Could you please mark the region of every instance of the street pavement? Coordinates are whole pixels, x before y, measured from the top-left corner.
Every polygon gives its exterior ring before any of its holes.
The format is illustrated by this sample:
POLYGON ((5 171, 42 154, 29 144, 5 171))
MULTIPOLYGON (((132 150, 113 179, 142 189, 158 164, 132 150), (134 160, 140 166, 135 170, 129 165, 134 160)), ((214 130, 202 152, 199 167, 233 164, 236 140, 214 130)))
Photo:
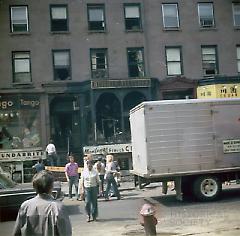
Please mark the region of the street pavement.
MULTIPOLYGON (((117 200, 113 197, 110 201, 104 201, 104 199, 99 199, 99 214, 98 221, 87 223, 84 208, 84 202, 75 200, 71 201, 66 196, 63 202, 67 207, 70 217, 73 230, 73 236, 119 236, 123 235, 136 236, 144 236, 144 229, 139 222, 139 212, 146 199, 154 204, 157 210, 157 216, 158 221, 157 228, 157 236, 188 236, 192 235, 199 236, 240 236, 240 190, 239 186, 233 185, 224 190, 223 197, 219 201, 208 203, 202 203, 191 200, 180 202, 176 200, 174 191, 170 191, 167 196, 161 194, 161 186, 158 184, 152 184, 145 188, 140 190, 134 187, 133 182, 122 182, 120 189, 123 200, 117 200)), ((0 236, 10 235, 14 224, 14 221, 0 223, 0 236)), ((62 183, 62 188, 67 195, 68 190, 67 183, 62 183)))

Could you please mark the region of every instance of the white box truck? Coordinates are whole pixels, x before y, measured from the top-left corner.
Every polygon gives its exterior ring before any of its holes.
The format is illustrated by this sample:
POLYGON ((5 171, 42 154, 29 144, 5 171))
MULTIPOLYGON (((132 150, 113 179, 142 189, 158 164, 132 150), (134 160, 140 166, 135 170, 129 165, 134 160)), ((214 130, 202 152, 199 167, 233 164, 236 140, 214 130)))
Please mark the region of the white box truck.
POLYGON ((132 150, 133 168, 132 172, 135 176, 140 187, 145 183, 156 182, 160 181, 163 185, 163 193, 167 193, 167 181, 174 181, 177 199, 181 199, 188 194, 193 194, 198 200, 213 200, 217 198, 221 192, 223 182, 234 180, 239 181, 240 175, 240 99, 215 99, 207 100, 193 99, 187 100, 168 100, 144 102, 131 109, 130 114, 130 122, 132 141, 132 150))

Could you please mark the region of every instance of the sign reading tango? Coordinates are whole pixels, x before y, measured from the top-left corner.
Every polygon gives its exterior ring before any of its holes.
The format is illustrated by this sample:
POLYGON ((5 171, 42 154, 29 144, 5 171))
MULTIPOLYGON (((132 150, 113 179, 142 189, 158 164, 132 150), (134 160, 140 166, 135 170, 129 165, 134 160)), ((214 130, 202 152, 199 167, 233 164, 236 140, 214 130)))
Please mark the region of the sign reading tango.
POLYGON ((44 151, 40 149, 24 150, 19 149, 17 150, 10 150, 0 151, 0 162, 4 162, 21 161, 26 161, 37 160, 40 158, 44 159, 46 158, 45 153, 44 151))
POLYGON ((91 146, 87 146, 83 147, 83 150, 84 154, 106 154, 121 153, 125 153, 132 152, 132 145, 130 144, 115 144, 113 145, 109 145, 91 146))

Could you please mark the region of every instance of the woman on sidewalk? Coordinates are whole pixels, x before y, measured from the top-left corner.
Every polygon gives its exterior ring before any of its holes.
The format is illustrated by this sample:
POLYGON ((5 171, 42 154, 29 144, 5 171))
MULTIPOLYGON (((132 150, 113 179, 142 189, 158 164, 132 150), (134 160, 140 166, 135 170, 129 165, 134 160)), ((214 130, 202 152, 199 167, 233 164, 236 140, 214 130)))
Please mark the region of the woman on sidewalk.
POLYGON ((112 185, 114 193, 118 200, 120 200, 120 195, 117 184, 114 177, 114 173, 117 173, 117 167, 113 160, 113 155, 107 155, 106 157, 107 161, 106 166, 106 172, 105 177, 107 185, 105 193, 105 199, 108 200, 109 200, 109 191, 112 185))
POLYGON ((91 220, 91 216, 92 216, 92 220, 95 221, 97 220, 98 212, 98 205, 97 200, 98 190, 99 182, 100 184, 99 176, 96 170, 93 169, 93 166, 92 161, 87 161, 86 164, 87 166, 88 167, 83 170, 81 180, 81 189, 83 190, 81 194, 82 196, 84 193, 85 197, 85 209, 88 216, 87 221, 88 222, 92 221, 91 220))

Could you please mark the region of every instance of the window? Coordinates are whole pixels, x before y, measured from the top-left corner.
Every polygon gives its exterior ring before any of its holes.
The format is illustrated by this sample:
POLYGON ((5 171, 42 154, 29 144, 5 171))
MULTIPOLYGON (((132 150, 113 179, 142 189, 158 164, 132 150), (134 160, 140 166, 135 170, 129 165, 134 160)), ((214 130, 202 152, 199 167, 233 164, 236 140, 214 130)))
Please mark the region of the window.
POLYGON ((87 6, 88 10, 88 28, 91 32, 91 30, 96 31, 104 31, 106 26, 105 23, 104 6, 105 5, 89 5, 87 6))
POLYGON ((108 72, 107 55, 107 49, 90 49, 91 63, 91 68, 92 78, 104 78, 108 77, 108 72))
POLYGON ((240 27, 240 3, 233 3, 232 8, 233 6, 233 16, 234 26, 239 27, 240 27))
POLYGON ((13 69, 13 83, 30 83, 31 81, 31 75, 30 56, 30 52, 14 52, 12 53, 13 69))
POLYGON ((50 7, 51 25, 51 30, 52 32, 57 31, 68 31, 68 21, 67 6, 65 5, 51 5, 50 7))
POLYGON ((238 73, 240 73, 240 46, 237 46, 237 63, 238 73))
POLYGON ((55 51, 54 49, 53 53, 53 57, 54 75, 54 80, 58 80, 56 81, 63 80, 70 80, 71 76, 70 69, 70 50, 59 50, 55 51))
POLYGON ((128 48, 127 51, 128 61, 128 65, 129 77, 143 77, 145 76, 144 61, 144 52, 143 48, 128 48))
POLYGON ((11 32, 27 32, 29 31, 28 18, 28 10, 27 6, 12 6, 11 8, 10 6, 11 22, 11 32))
POLYGON ((215 26, 214 19, 213 7, 213 3, 199 3, 198 5, 198 9, 199 21, 200 27, 206 28, 210 28, 215 26))
POLYGON ((178 28, 179 26, 179 20, 178 9, 178 5, 176 4, 162 4, 162 10, 163 20, 164 28, 178 28))
POLYGON ((141 19, 140 8, 140 4, 130 4, 132 5, 126 4, 128 5, 124 5, 125 20, 125 24, 126 30, 138 30, 142 29, 141 19))
POLYGON ((201 51, 202 49, 202 62, 203 72, 205 76, 209 75, 213 75, 218 74, 217 56, 217 47, 215 46, 202 46, 201 51))
POLYGON ((174 75, 181 75, 182 73, 181 51, 181 48, 179 47, 167 47, 165 48, 166 54, 166 59, 167 71, 167 75, 171 76, 174 75))

